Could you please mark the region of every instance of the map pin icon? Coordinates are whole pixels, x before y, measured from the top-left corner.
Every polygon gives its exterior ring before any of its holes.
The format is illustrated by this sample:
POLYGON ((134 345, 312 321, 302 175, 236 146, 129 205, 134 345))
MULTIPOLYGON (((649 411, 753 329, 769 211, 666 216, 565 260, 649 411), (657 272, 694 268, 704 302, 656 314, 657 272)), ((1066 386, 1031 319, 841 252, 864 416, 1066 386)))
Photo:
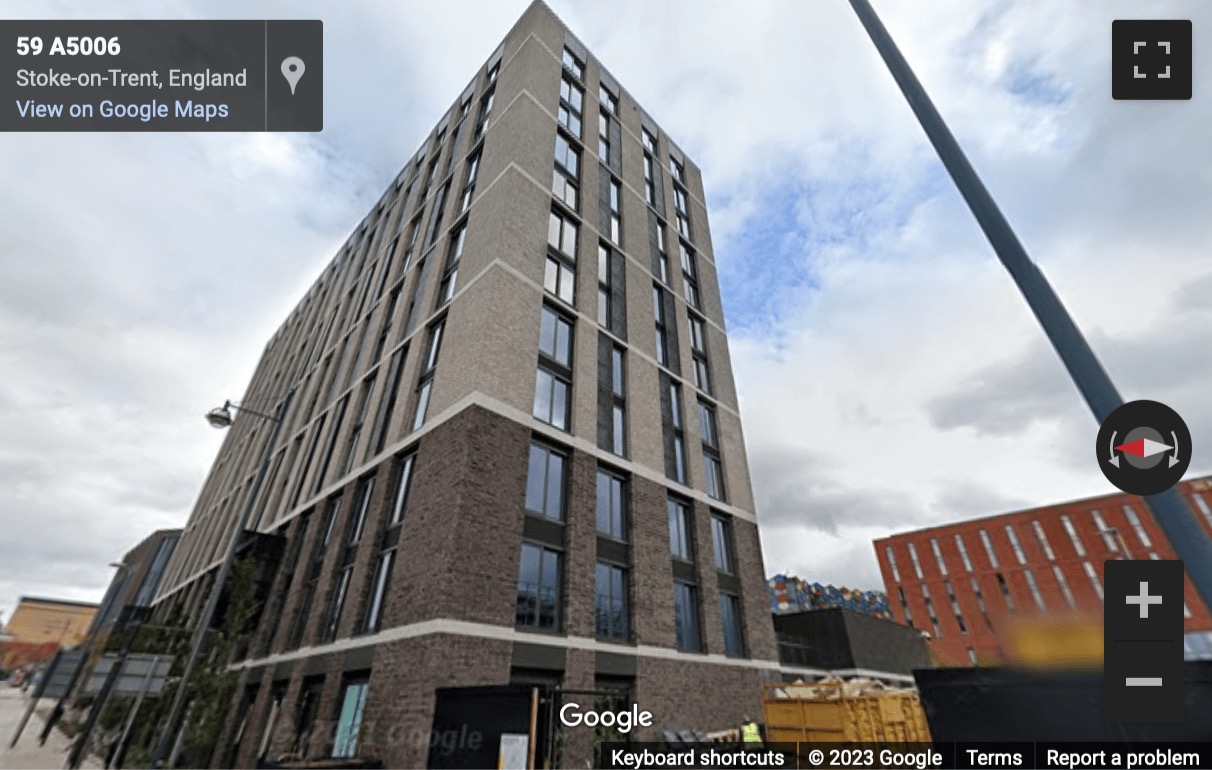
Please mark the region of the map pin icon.
POLYGON ((300 58, 292 56, 286 58, 282 61, 281 68, 282 73, 290 85, 292 95, 294 95, 297 84, 301 78, 305 71, 305 64, 300 58))

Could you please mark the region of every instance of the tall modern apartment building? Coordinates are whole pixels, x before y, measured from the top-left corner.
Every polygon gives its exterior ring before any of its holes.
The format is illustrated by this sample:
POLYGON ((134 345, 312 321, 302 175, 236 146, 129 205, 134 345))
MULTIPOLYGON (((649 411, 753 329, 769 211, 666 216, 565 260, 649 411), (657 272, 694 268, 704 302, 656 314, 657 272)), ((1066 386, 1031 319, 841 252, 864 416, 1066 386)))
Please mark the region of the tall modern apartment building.
MULTIPOLYGON (((294 391, 249 528, 282 544, 258 628, 240 668, 242 678, 226 745, 214 761, 248 766, 264 756, 376 756, 392 767, 425 765, 437 687, 536 682, 578 691, 617 689, 654 717, 633 739, 659 739, 659 729, 722 729, 760 713, 760 679, 777 675, 777 655, 700 170, 543 3, 534 2, 467 86, 267 345, 244 398, 247 406, 271 414, 294 391)), ((160 614, 196 618, 252 488, 273 424, 242 413, 231 427, 178 546, 157 599, 160 614)), ((569 750, 592 739, 593 728, 568 729, 569 750)))

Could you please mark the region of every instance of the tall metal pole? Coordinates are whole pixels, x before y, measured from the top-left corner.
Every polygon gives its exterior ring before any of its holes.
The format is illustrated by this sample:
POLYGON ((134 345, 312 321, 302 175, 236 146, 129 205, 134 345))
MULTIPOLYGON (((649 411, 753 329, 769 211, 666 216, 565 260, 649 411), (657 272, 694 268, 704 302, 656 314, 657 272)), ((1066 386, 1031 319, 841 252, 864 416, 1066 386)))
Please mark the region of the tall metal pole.
MULTIPOLYGON (((867 0, 849 1, 947 170, 1006 270, 1015 282, 1100 425, 1123 401, 1111 380, 1049 283, 1033 263, 892 39, 867 0)), ((1194 512, 1175 488, 1144 499, 1178 557, 1182 560, 1194 587, 1206 606, 1212 607, 1212 544, 1195 518, 1194 512)))
POLYGON ((187 697, 189 679, 201 655, 205 640, 244 531, 251 517, 274 450, 296 389, 292 387, 285 397, 276 417, 272 418, 262 415, 257 416, 273 420, 275 424, 247 501, 218 570, 210 595, 199 620, 186 664, 177 688, 168 718, 153 755, 152 768, 161 768, 171 749, 176 724, 179 719, 187 697))

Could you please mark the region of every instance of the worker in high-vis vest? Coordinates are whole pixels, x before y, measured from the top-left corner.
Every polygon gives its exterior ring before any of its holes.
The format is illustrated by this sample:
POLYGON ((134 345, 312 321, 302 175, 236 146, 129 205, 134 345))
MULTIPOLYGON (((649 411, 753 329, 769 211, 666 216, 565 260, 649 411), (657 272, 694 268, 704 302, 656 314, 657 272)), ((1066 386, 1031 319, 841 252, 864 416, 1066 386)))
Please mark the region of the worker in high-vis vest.
POLYGON ((748 744, 753 743, 762 744, 759 726, 746 716, 741 727, 741 732, 742 742, 748 744))

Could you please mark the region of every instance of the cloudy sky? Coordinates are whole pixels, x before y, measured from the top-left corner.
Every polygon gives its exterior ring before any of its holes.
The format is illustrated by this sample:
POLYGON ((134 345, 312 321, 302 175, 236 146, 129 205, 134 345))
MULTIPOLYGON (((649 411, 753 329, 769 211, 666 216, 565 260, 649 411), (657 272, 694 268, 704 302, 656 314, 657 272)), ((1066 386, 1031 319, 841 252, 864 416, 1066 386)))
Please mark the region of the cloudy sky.
MULTIPOLYGON (((970 216, 845 1, 552 3, 555 10, 703 169, 769 572, 866 587, 880 585, 870 540, 894 531, 1113 491, 1095 467, 1093 419, 970 216)), ((199 418, 208 408, 242 392, 265 341, 524 9, 526 2, 204 3, 28 2, 5 9, 29 18, 319 18, 325 22, 326 130, 321 134, 7 134, 0 142, 0 454, 0 613, 7 616, 21 594, 99 600, 116 559, 151 530, 183 525, 222 437, 199 418)), ((1206 437, 1212 434, 1212 144, 1211 7, 1197 2, 1150 2, 1147 17, 1195 20, 1195 93, 1190 103, 1114 102, 1110 97, 1110 20, 1142 17, 1139 3, 1095 1, 875 0, 877 9, 1024 242, 1082 326, 1125 397, 1161 399, 1185 416, 1196 442, 1190 476, 1212 472, 1206 437)))

